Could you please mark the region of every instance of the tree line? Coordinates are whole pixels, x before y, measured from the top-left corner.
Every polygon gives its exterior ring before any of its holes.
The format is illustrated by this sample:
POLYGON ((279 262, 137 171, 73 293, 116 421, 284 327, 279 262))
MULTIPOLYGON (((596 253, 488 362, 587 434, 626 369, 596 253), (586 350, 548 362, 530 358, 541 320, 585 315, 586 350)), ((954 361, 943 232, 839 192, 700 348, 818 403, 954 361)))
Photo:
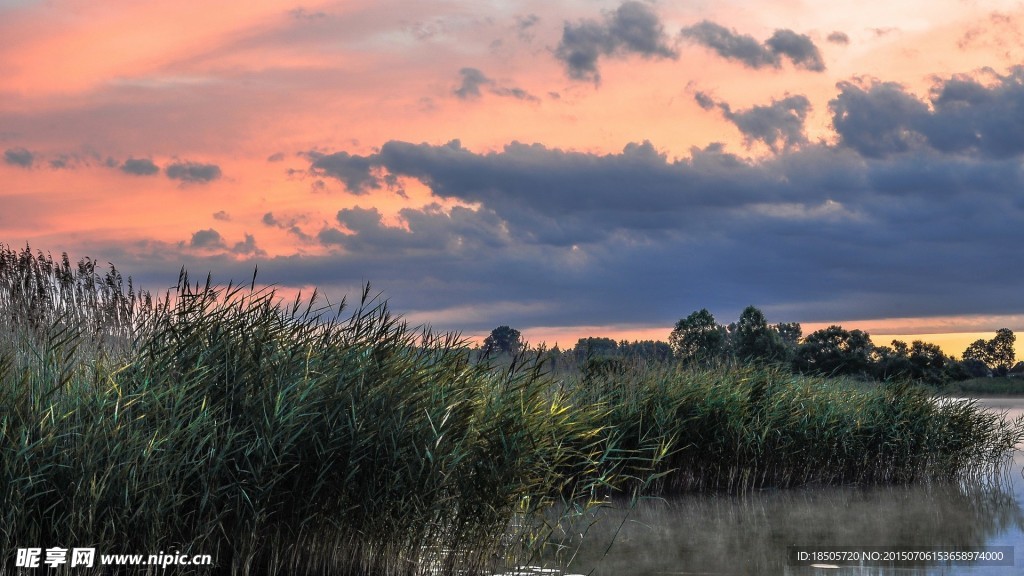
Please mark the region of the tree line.
MULTIPOLYGON (((908 378, 931 383, 940 383, 1009 373, 1015 366, 1015 335, 1010 329, 1002 328, 990 340, 980 339, 972 343, 959 358, 944 354, 937 345, 918 340, 909 343, 895 339, 888 345, 875 345, 868 333, 857 329, 847 330, 835 324, 803 336, 801 325, 797 322, 769 324, 762 312, 754 306, 747 306, 736 322, 721 325, 707 308, 696 311, 678 321, 669 335, 668 341, 622 341, 601 337, 580 338, 572 349, 538 347, 532 350, 540 355, 554 368, 613 369, 626 361, 637 360, 661 362, 676 361, 684 364, 705 366, 727 363, 767 363, 787 366, 795 372, 810 374, 845 375, 883 380, 908 378)), ((520 331, 502 325, 492 331, 477 353, 482 357, 503 354, 514 355, 526 350, 520 331)))

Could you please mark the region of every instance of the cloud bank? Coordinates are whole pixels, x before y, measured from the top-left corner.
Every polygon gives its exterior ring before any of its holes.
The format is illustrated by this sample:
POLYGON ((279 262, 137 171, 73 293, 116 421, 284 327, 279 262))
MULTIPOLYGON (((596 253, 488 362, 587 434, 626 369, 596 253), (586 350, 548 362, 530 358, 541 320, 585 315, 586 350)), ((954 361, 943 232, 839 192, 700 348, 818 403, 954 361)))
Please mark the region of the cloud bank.
MULTIPOLYGON (((386 224, 380 211, 372 207, 343 208, 316 236, 321 244, 337 251, 326 259, 335 270, 356 270, 388 287, 389 294, 412 308, 456 314, 457 310, 500 310, 505 323, 522 326, 671 321, 703 305, 733 313, 754 302, 781 319, 811 320, 1024 312, 1024 296, 1015 288, 1024 278, 1016 248, 1023 239, 1024 201, 1015 191, 1024 189, 1023 150, 1016 135, 985 120, 1004 117, 1018 85, 1015 74, 986 85, 957 76, 937 83, 926 103, 894 85, 842 85, 831 106, 840 138, 835 145, 807 142, 801 127, 808 99, 796 95, 738 111, 703 94, 704 104, 727 115, 747 136, 777 148, 774 155, 754 160, 741 158, 716 145, 693 150, 687 158, 671 159, 647 142, 632 143, 614 155, 574 152, 537 144, 512 143, 489 154, 468 150, 458 141, 436 144, 389 141, 361 160, 357 181, 376 186, 387 176, 417 179, 440 200, 459 203, 447 209, 436 204, 399 211, 400 226, 386 224), (857 121, 895 105, 903 106, 908 121, 857 121)), ((277 260, 277 265, 328 280, 310 261, 277 260)), ((465 329, 488 329, 493 313, 484 321, 465 320, 465 329)))

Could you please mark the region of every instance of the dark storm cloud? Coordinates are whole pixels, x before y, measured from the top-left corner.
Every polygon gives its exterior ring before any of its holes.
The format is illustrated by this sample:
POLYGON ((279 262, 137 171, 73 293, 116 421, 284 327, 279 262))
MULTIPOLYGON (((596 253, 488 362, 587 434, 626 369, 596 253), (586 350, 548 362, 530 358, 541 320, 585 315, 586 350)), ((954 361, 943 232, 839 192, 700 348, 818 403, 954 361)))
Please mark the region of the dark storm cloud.
POLYGON ((796 33, 787 29, 781 29, 775 31, 771 38, 766 41, 765 45, 772 53, 789 58, 795 66, 812 71, 821 72, 826 69, 819 50, 808 36, 796 33))
POLYGON ((309 242, 314 239, 304 232, 299 225, 301 217, 296 217, 288 218, 283 220, 275 215, 271 212, 266 212, 261 219, 263 225, 284 230, 293 235, 304 242, 309 242))
POLYGON ((608 57, 635 54, 647 58, 677 58, 677 52, 671 45, 658 16, 648 5, 640 2, 631 1, 622 3, 617 10, 605 16, 603 21, 587 20, 573 24, 566 22, 561 40, 554 54, 565 66, 568 74, 572 79, 599 81, 598 59, 602 56, 608 57))
POLYGON ((344 151, 331 154, 324 154, 316 152, 310 152, 306 155, 313 160, 311 171, 314 175, 334 178, 342 182, 351 194, 363 194, 368 192, 372 189, 379 189, 381 185, 377 178, 371 173, 371 158, 357 155, 351 155, 344 151))
POLYGON ((728 59, 739 60, 749 67, 758 68, 769 66, 779 67, 779 59, 752 36, 739 34, 716 23, 705 20, 695 25, 685 28, 680 32, 683 36, 713 50, 720 55, 728 59))
POLYGON ((216 165, 191 162, 176 162, 169 165, 165 168, 165 173, 168 178, 175 180, 179 180, 185 183, 205 183, 219 179, 222 175, 221 169, 216 165))
POLYGON ((20 147, 15 148, 6 149, 4 153, 4 161, 7 164, 24 168, 31 168, 35 159, 35 154, 27 149, 20 147))
POLYGON ((476 255, 508 245, 509 239, 503 231, 503 222, 492 211, 472 209, 458 206, 446 211, 435 203, 419 209, 402 209, 399 214, 407 228, 393 227, 384 225, 379 211, 375 208, 354 207, 340 210, 337 215, 337 220, 348 232, 329 227, 320 232, 319 238, 322 244, 341 246, 348 250, 364 253, 383 252, 390 254, 444 254, 459 258, 476 255))
POLYGON ((194 232, 189 245, 193 248, 209 249, 216 248, 222 248, 226 246, 222 236, 217 230, 211 228, 209 229, 201 230, 194 232))
POLYGON ((825 67, 820 51, 809 37, 786 29, 777 29, 770 38, 762 43, 752 36, 738 33, 719 24, 706 20, 697 24, 681 29, 681 35, 714 51, 724 58, 738 61, 751 68, 758 69, 767 67, 776 68, 781 67, 782 57, 786 57, 797 67, 817 72, 825 71, 825 67))
MULTIPOLYGON (((701 93, 704 105, 720 108, 749 137, 776 147, 777 154, 758 160, 741 159, 716 146, 692 151, 688 158, 671 159, 647 142, 631 144, 616 154, 592 154, 513 142, 496 152, 476 153, 453 141, 443 145, 390 141, 366 159, 369 169, 422 182, 437 198, 465 203, 447 210, 435 205, 399 212, 400 225, 386 223, 377 208, 344 208, 318 235, 319 242, 336 250, 327 267, 303 259, 275 260, 280 274, 310 274, 326 283, 342 284, 341 278, 370 278, 386 289, 395 302, 415 311, 468 310, 455 328, 485 330, 504 323, 521 327, 627 322, 670 322, 705 305, 729 320, 750 302, 777 313, 773 321, 962 314, 1024 313, 1024 295, 1013 287, 1024 281, 1024 270, 1005 263, 1018 261, 1017 248, 1023 239, 1024 203, 1017 192, 1024 184, 1018 158, 1001 153, 1008 147, 967 149, 931 146, 928 139, 909 142, 901 154, 866 154, 854 144, 893 142, 889 117, 842 128, 850 139, 837 145, 806 142, 802 120, 810 108, 805 98, 795 95, 737 112, 701 93)), ((860 115, 891 104, 912 117, 956 108, 966 119, 1002 115, 1013 91, 1008 78, 987 86, 956 77, 936 85, 929 107, 893 85, 872 89, 840 86, 843 103, 855 95, 866 101, 846 108, 860 115)))
POLYGON ((621 153, 601 156, 553 149, 537 144, 511 143, 499 152, 478 155, 464 149, 457 140, 441 146, 388 141, 375 160, 390 172, 416 178, 428 184, 436 196, 472 203, 482 203, 500 214, 522 241, 562 245, 603 240, 618 230, 634 225, 644 228, 667 226, 673 221, 670 212, 690 203, 695 215, 703 203, 717 204, 717 199, 689 197, 710 175, 701 171, 722 172, 723 178, 716 183, 740 195, 748 192, 731 188, 727 181, 744 174, 744 166, 730 155, 697 155, 691 162, 702 169, 686 174, 681 164, 669 162, 648 143, 630 144, 621 153), (644 189, 644 202, 640 203, 622 190, 644 189))
POLYGON ((120 170, 124 173, 143 176, 154 175, 158 173, 160 169, 151 159, 140 159, 130 158, 121 163, 120 170))
POLYGON ((243 241, 235 243, 231 250, 233 254, 248 256, 266 256, 266 252, 257 246, 254 236, 246 233, 243 241))
POLYGON ((709 110, 717 106, 725 117, 737 127, 744 136, 748 143, 755 140, 763 142, 776 152, 781 148, 789 148, 806 142, 804 123, 811 106, 809 100, 803 95, 788 96, 780 100, 774 100, 768 105, 756 105, 747 110, 733 111, 727 102, 716 103, 710 96, 698 91, 694 97, 702 108, 709 110))
MULTIPOLYGON (((537 144, 512 143, 491 152, 476 152, 455 141, 445 144, 390 141, 364 157, 344 152, 305 154, 311 171, 354 186, 385 185, 389 179, 414 180, 429 189, 438 203, 386 215, 364 195, 361 207, 341 208, 329 222, 311 224, 317 254, 259 258, 260 282, 288 287, 318 285, 335 298, 352 293, 367 279, 385 291, 394 309, 437 321, 436 328, 484 332, 504 323, 518 328, 636 323, 666 325, 704 306, 724 321, 734 320, 749 303, 760 306, 772 321, 824 321, 964 314, 1024 314, 1024 268, 1018 265, 1024 234, 1024 171, 1021 167, 1020 77, 1017 72, 980 79, 958 76, 937 81, 931 93, 917 97, 895 83, 841 84, 831 107, 839 138, 836 144, 804 141, 801 117, 809 107, 796 95, 727 113, 748 137, 775 144, 776 153, 754 159, 739 157, 720 144, 692 150, 685 158, 672 158, 645 141, 608 154, 570 151, 537 144)), ((220 281, 249 281, 252 263, 238 261, 238 254, 259 255, 256 239, 228 242, 210 229, 197 231, 191 246, 109 244, 100 253, 151 287, 173 285, 182 262, 197 276, 214 269, 220 281)), ((285 230, 293 215, 266 213, 263 224, 285 230)), ((713 96, 698 92, 700 105, 725 112, 713 96)))
POLYGON ((920 148, 929 148, 946 153, 977 155, 999 158, 1019 156, 1024 150, 1024 67, 1016 67, 1006 76, 996 75, 993 81, 985 84, 971 77, 957 76, 936 82, 927 101, 908 92, 902 85, 889 82, 875 82, 864 85, 845 82, 839 84, 840 94, 830 102, 834 126, 843 144, 868 157, 883 157, 920 148))

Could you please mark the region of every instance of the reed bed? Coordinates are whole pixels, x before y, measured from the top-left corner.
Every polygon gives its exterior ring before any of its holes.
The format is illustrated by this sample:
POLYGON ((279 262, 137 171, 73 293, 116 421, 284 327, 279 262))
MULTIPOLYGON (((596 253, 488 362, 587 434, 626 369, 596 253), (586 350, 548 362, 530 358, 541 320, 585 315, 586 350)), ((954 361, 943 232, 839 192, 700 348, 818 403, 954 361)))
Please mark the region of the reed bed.
POLYGON ((974 400, 944 399, 910 383, 872 384, 832 378, 795 375, 781 367, 735 364, 702 369, 665 365, 635 365, 629 370, 588 375, 573 386, 576 403, 606 402, 610 408, 606 428, 613 437, 611 444, 628 450, 631 462, 619 472, 629 477, 630 466, 638 465, 636 476, 646 478, 645 492, 661 494, 695 491, 741 492, 755 489, 792 487, 813 484, 849 484, 870 485, 994 478, 1006 469, 1016 447, 1024 438, 1024 420, 1004 421, 1001 414, 981 409, 974 400))
MULTIPOLYGON (((520 357, 501 367, 473 361, 459 338, 410 328, 366 288, 354 305, 319 303, 317 296, 282 303, 273 290, 192 282, 183 270, 175 288, 159 299, 137 291, 112 268, 102 274, 90 260, 79 263, 0 248, 0 549, 92 547, 104 554, 210 554, 217 574, 330 574, 353 575, 478 574, 542 557, 561 521, 550 510, 581 516, 616 494, 659 494, 690 490, 734 491, 811 483, 892 483, 985 474, 1003 462, 1022 435, 1023 422, 1008 424, 968 403, 940 403, 917 389, 897 386, 855 391, 834 381, 796 376, 767 368, 736 367, 699 371, 665 365, 600 371, 556 380, 538 362, 520 357)), ((12 570, 9 556, 0 573, 12 570)))
POLYGON ((272 290, 192 284, 183 272, 173 293, 162 299, 132 296, 120 289, 116 278, 24 253, 0 270, 0 309, 5 337, 0 348, 0 476, 3 482, 0 548, 11 553, 18 547, 95 547, 99 553, 154 553, 210 554, 218 564, 212 572, 238 574, 466 574, 529 556, 545 541, 544 525, 528 520, 558 501, 587 501, 586 486, 610 481, 600 475, 595 410, 571 410, 542 375, 524 364, 501 371, 471 364, 458 338, 412 330, 366 290, 357 306, 315 306, 316 298, 284 305, 272 290))

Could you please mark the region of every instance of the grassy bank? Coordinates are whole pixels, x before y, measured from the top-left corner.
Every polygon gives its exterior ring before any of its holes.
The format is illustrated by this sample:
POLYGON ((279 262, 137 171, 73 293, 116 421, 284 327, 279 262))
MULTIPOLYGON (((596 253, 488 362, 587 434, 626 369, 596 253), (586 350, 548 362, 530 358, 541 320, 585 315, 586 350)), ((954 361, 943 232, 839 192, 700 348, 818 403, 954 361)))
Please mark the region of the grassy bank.
POLYGON ((736 367, 708 372, 650 365, 556 379, 528 361, 498 368, 472 362, 458 338, 410 329, 367 290, 353 306, 318 306, 315 299, 282 304, 272 291, 191 283, 183 273, 174 292, 157 299, 136 292, 115 273, 10 251, 0 251, 0 499, 0 545, 9 571, 17 547, 95 547, 98 553, 210 554, 221 574, 444 574, 481 572, 497 564, 519 562, 540 552, 554 524, 545 514, 555 506, 576 514, 613 493, 746 489, 812 483, 891 483, 986 474, 1007 457, 1023 426, 1005 424, 968 404, 938 404, 920 390, 903 387, 853 389, 829 380, 798 377, 765 368, 736 367))
POLYGON ((943 393, 970 397, 975 396, 981 397, 986 396, 1024 396, 1024 378, 1016 377, 998 377, 976 378, 950 383, 941 388, 943 393))

